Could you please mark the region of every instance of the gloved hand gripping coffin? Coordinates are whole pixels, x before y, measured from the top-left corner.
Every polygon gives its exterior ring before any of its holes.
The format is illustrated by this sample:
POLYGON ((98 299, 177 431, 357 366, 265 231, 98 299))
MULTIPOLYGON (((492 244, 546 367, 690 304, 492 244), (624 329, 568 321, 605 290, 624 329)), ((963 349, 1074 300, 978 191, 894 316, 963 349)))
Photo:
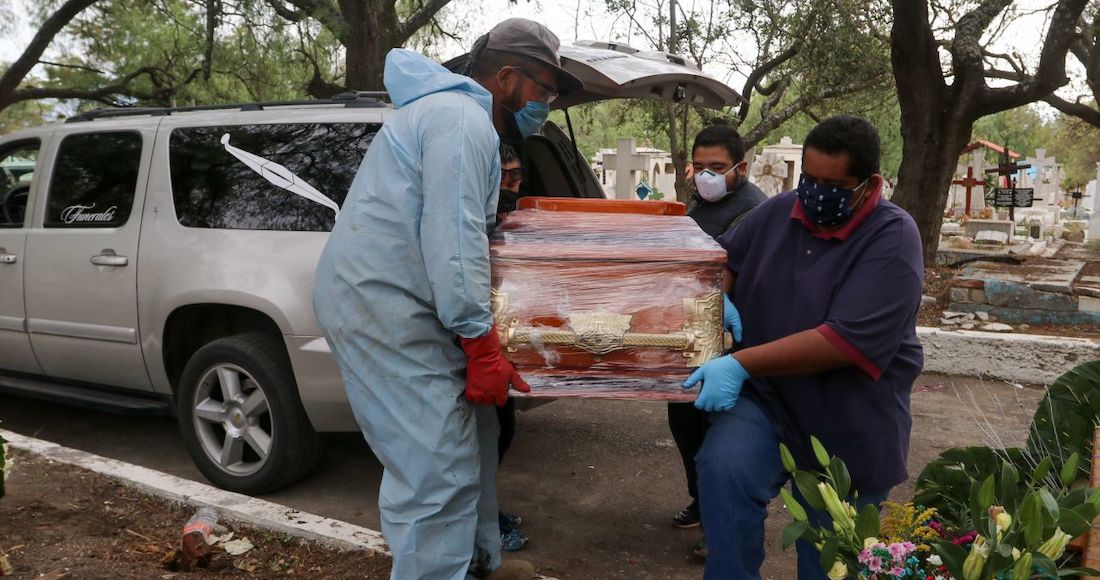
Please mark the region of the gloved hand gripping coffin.
POLYGON ((726 257, 724 250, 684 215, 682 204, 606 202, 602 200, 538 200, 523 200, 520 207, 540 206, 553 209, 523 209, 509 214, 496 230, 490 243, 493 281, 492 309, 506 355, 531 386, 531 397, 633 399, 679 401, 693 401, 697 392, 681 390, 680 384, 692 369, 722 354, 724 346, 720 284, 726 257), (681 215, 647 215, 636 213, 604 213, 627 210, 681 215))

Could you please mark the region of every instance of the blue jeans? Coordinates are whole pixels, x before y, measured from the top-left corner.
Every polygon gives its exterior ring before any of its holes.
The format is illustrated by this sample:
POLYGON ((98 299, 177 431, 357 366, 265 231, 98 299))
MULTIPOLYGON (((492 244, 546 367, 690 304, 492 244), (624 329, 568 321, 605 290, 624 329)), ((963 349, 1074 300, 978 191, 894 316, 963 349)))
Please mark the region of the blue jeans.
MULTIPOLYGON (((701 513, 707 549, 704 580, 742 580, 761 579, 760 568, 765 558, 764 541, 764 526, 768 505, 790 477, 784 469, 779 454, 779 440, 769 419, 754 401, 743 396, 732 410, 710 415, 711 425, 697 459, 701 513)), ((827 580, 818 551, 808 542, 798 541, 798 580, 827 580)), ((885 501, 889 490, 872 493, 861 492, 858 506, 885 501)), ((810 509, 803 501, 811 521, 818 525, 829 522, 828 514, 810 509)), ((796 488, 795 497, 801 500, 796 488)))

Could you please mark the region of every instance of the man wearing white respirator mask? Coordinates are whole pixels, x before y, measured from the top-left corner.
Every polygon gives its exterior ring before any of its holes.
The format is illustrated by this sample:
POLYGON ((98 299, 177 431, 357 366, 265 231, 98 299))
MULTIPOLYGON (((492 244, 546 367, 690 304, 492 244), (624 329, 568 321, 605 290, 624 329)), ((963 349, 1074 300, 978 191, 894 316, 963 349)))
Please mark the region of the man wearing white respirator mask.
MULTIPOLYGON (((728 124, 716 123, 705 128, 695 136, 692 151, 692 163, 687 167, 689 180, 694 186, 693 202, 688 213, 707 234, 717 238, 728 231, 754 207, 766 200, 764 193, 747 179, 747 164, 744 158, 745 147, 737 130, 728 124)), ((700 522, 695 457, 702 444, 709 424, 707 413, 696 408, 690 403, 669 403, 668 408, 669 426, 683 461, 691 503, 674 516, 674 523, 679 527, 686 528, 698 526, 700 522)), ((697 555, 704 556, 705 548, 696 548, 697 555)))
POLYGON ((752 208, 766 200, 766 195, 747 179, 747 163, 744 159, 745 148, 742 140, 735 127, 722 123, 715 123, 703 129, 695 138, 692 151, 692 163, 688 167, 689 184, 693 186, 694 192, 689 214, 706 233, 716 238, 725 233, 752 208))

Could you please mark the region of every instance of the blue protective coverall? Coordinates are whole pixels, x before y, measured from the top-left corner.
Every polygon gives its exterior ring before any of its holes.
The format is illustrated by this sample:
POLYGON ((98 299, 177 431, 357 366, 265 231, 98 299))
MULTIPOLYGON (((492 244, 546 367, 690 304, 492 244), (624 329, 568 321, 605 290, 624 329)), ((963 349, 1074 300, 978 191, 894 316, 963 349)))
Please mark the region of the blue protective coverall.
POLYGON ((493 570, 501 565, 496 489, 498 423, 494 407, 469 404, 464 397, 466 358, 456 339, 483 336, 492 328, 487 224, 492 224, 500 181, 499 139, 491 120, 492 95, 472 79, 452 73, 420 54, 395 48, 387 56, 383 81, 396 109, 374 139, 358 171, 316 271, 314 304, 317 317, 339 366, 353 411, 370 447, 384 466, 379 503, 383 531, 393 554, 392 579, 464 579, 471 564, 493 570))

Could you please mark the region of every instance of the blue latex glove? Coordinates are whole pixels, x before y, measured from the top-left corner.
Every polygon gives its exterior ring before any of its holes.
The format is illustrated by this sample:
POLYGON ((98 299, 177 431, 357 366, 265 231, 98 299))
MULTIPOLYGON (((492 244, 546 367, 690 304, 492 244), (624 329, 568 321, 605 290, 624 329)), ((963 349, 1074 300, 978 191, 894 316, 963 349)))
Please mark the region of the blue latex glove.
POLYGON ((723 293, 724 304, 723 311, 723 327, 732 334, 735 343, 739 343, 742 341, 743 333, 741 318, 739 313, 736 307, 729 298, 727 294, 723 293))
POLYGON ((744 382, 750 378, 749 374, 732 355, 726 355, 710 361, 695 370, 682 385, 684 389, 690 389, 702 380, 703 384, 699 395, 694 404, 696 408, 709 412, 717 412, 726 411, 734 407, 740 395, 744 382))

